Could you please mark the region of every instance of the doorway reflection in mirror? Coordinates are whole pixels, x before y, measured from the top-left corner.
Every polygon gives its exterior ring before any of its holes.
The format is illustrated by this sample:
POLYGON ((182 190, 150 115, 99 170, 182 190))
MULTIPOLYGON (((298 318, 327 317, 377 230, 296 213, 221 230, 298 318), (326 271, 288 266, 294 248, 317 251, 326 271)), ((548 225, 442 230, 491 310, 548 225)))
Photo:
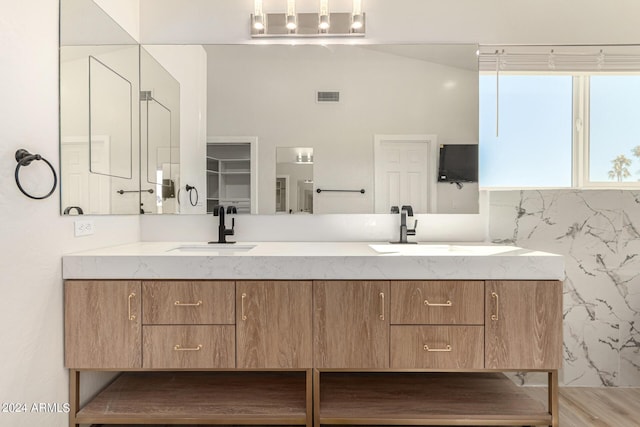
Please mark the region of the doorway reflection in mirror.
POLYGON ((313 213, 313 148, 309 147, 276 147, 276 162, 275 195, 276 214, 308 214, 313 213))

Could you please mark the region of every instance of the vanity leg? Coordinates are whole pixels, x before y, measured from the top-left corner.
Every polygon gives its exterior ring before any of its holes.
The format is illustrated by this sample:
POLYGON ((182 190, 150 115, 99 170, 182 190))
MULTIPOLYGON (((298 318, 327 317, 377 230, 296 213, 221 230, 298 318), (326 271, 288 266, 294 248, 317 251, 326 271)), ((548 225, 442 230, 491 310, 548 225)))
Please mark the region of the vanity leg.
POLYGON ((553 370, 548 373, 548 395, 549 401, 548 405, 549 411, 552 417, 552 427, 559 427, 559 404, 558 381, 558 370, 553 370))
POLYGON ((79 425, 76 421, 76 415, 78 411, 79 407, 79 395, 80 373, 79 371, 71 369, 69 372, 69 402, 70 406, 69 417, 69 427, 79 427, 79 425))
POLYGON ((313 372, 313 426, 320 427, 320 373, 318 369, 314 369, 313 372))
POLYGON ((306 427, 313 427, 313 421, 314 423, 313 414, 313 408, 314 404, 313 399, 313 388, 314 384, 313 379, 313 369, 307 369, 306 372, 306 427))

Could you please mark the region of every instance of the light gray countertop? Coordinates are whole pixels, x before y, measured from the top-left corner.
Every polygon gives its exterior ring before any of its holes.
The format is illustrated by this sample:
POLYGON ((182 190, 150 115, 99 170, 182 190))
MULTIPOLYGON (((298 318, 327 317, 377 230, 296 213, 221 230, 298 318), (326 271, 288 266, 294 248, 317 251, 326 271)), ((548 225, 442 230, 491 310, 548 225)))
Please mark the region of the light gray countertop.
POLYGON ((492 245, 487 243, 423 243, 411 245, 399 245, 382 242, 241 242, 231 245, 208 245, 203 242, 142 242, 63 255, 63 279, 225 279, 288 280, 316 279, 355 280, 362 279, 377 280, 394 279, 433 280, 437 279, 524 280, 564 280, 563 256, 511 246, 492 245))

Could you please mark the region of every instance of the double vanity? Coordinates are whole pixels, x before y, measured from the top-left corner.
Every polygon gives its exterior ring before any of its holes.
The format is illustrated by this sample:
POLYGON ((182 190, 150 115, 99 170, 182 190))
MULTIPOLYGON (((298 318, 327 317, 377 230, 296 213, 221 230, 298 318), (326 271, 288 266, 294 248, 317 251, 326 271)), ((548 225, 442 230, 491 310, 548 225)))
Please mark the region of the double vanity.
POLYGON ((564 268, 561 256, 509 246, 455 243, 404 245, 362 242, 245 242, 223 245, 188 242, 147 242, 70 254, 63 257, 65 288, 65 364, 70 370, 70 425, 101 424, 350 425, 558 425, 558 370, 561 366, 562 340, 562 283, 564 268), (547 372, 549 383, 549 403, 536 401, 502 374, 519 371, 547 372), (80 371, 117 371, 122 373, 91 400, 80 406, 80 371))

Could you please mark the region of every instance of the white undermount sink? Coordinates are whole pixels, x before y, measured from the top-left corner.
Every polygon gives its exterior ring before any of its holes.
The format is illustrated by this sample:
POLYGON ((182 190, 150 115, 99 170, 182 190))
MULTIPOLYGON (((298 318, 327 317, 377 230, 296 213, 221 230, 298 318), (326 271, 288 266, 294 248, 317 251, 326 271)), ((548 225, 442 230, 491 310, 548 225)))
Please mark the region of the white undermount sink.
POLYGON ((257 245, 253 244, 235 244, 237 243, 219 244, 214 243, 212 244, 199 244, 181 245, 171 249, 168 251, 191 252, 203 252, 201 253, 210 252, 223 253, 242 252, 246 252, 252 249, 257 245))
POLYGON ((368 246, 380 254, 389 255, 426 256, 453 256, 457 255, 478 256, 483 256, 494 255, 519 249, 512 246, 484 245, 463 245, 441 244, 372 244, 368 246))

